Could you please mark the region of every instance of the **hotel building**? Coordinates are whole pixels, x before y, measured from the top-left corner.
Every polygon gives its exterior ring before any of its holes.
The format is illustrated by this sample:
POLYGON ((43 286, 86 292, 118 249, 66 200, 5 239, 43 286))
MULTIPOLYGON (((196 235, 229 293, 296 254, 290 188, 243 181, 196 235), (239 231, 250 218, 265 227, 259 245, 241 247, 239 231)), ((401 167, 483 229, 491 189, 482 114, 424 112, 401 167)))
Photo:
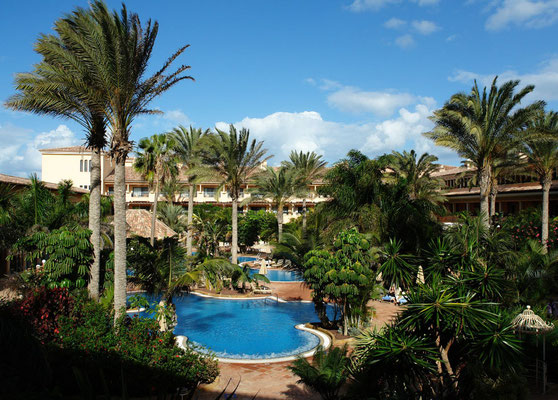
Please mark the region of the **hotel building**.
MULTIPOLYGON (((71 179, 76 187, 89 189, 90 179, 91 151, 83 147, 76 146, 41 150, 42 158, 42 180, 48 182, 58 182, 64 179, 71 179)), ((126 193, 126 200, 129 208, 140 208, 149 209, 153 203, 155 194, 141 174, 136 171, 133 166, 135 158, 128 158, 125 163, 126 193)), ((213 204, 223 207, 231 206, 232 202, 226 187, 219 190, 219 183, 209 181, 196 184, 194 204, 213 204)), ((107 154, 103 154, 101 162, 101 186, 103 195, 112 195, 114 190, 114 163, 107 154)), ((249 210, 256 210, 276 211, 276 207, 270 199, 258 198, 253 198, 250 202, 242 207, 238 212, 245 212, 249 210)), ((302 211, 303 198, 292 198, 285 204, 284 215, 284 221, 288 222, 293 218, 298 217, 302 211)), ((317 204, 327 199, 317 193, 317 188, 323 183, 319 181, 313 183, 309 186, 310 194, 306 201, 307 208, 311 209, 317 204)), ((185 185, 183 190, 174 201, 185 206, 188 204, 188 189, 185 185)), ((242 189, 239 201, 243 201, 250 196, 249 190, 254 185, 246 185, 242 189)), ((183 175, 179 175, 179 183, 187 184, 187 180, 183 175)), ((158 200, 166 200, 162 192, 158 200)))

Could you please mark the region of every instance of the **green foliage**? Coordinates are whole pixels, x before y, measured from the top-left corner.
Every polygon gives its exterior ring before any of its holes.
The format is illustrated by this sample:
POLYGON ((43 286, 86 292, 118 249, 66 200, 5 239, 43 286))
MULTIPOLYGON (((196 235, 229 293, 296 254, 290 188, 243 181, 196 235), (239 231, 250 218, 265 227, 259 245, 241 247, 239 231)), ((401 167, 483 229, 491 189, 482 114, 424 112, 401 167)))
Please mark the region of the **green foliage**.
MULTIPOLYGON (((89 396, 120 396, 123 384, 131 396, 145 397, 154 395, 160 398, 175 393, 177 387, 183 387, 192 394, 199 384, 212 382, 218 374, 217 362, 210 356, 202 355, 193 348, 179 349, 171 332, 160 332, 157 322, 151 319, 122 316, 115 325, 112 316, 104 307, 81 296, 75 298, 63 293, 63 289, 45 290, 39 299, 33 293, 22 301, 25 319, 32 322, 32 335, 38 335, 44 324, 48 329, 48 335, 40 334, 43 343, 36 354, 46 354, 46 370, 52 372, 51 377, 43 373, 30 377, 27 371, 13 369, 22 367, 16 358, 8 360, 9 369, 15 377, 26 375, 28 386, 17 388, 17 393, 30 389, 40 393, 46 393, 58 387, 62 397, 75 396, 82 387, 83 382, 74 378, 76 370, 78 375, 96 384, 91 385, 89 396), (43 323, 44 307, 25 307, 31 301, 36 304, 40 301, 57 307, 48 306, 49 324, 43 323), (55 317, 49 316, 54 310, 58 310, 55 317)), ((22 306, 16 305, 12 312, 18 314, 22 306)))
POLYGON ((344 334, 347 335, 350 320, 356 319, 356 327, 360 326, 362 317, 367 316, 367 309, 366 304, 370 298, 375 282, 375 274, 372 268, 374 258, 368 241, 354 229, 339 233, 334 243, 334 254, 324 251, 311 251, 305 257, 305 265, 304 278, 305 282, 313 291, 313 300, 317 311, 322 321, 328 321, 324 314, 323 302, 326 298, 334 302, 340 307, 343 319, 344 334))
POLYGON ((257 211, 249 210, 246 214, 239 219, 239 244, 246 246, 252 246, 259 240, 268 241, 272 235, 274 235, 277 229, 277 223, 276 216, 272 213, 261 210, 257 211))
POLYGON ((347 356, 347 345, 341 348, 333 347, 326 351, 321 347, 317 349, 311 363, 307 359, 301 357, 294 361, 292 365, 288 367, 293 373, 299 377, 298 382, 304 384, 317 393, 325 400, 335 400, 339 399, 339 392, 349 376, 349 370, 350 360, 347 356))
POLYGON ((89 240, 91 233, 88 229, 63 227, 49 232, 40 231, 28 236, 22 237, 15 243, 14 250, 26 252, 26 260, 30 263, 35 263, 39 260, 45 259, 44 270, 40 272, 44 275, 44 284, 51 284, 56 286, 69 285, 68 287, 84 287, 88 279, 89 267, 92 257, 92 247, 89 240))
POLYGON ((387 287, 395 286, 407 290, 417 278, 418 268, 414 265, 412 256, 407 254, 400 254, 402 245, 401 242, 391 239, 385 246, 381 254, 383 262, 380 267, 378 272, 381 273, 382 279, 385 283, 387 287))

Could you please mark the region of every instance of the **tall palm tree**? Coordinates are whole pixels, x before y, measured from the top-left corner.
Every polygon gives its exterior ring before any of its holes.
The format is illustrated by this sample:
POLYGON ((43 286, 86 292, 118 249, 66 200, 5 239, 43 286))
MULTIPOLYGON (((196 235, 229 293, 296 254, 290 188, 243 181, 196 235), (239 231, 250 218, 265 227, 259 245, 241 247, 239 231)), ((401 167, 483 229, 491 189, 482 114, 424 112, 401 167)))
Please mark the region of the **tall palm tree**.
POLYGON ((249 130, 242 128, 238 133, 236 129, 231 123, 228 133, 217 129, 217 133, 211 136, 208 146, 203 155, 203 158, 207 165, 211 167, 221 179, 221 184, 227 186, 230 192, 232 203, 232 243, 231 248, 233 265, 237 263, 238 243, 238 202, 242 186, 246 184, 253 175, 269 157, 264 158, 267 150, 262 148, 264 142, 258 142, 254 139, 250 141, 249 134, 249 130))
POLYGON ((523 148, 523 153, 528 157, 528 162, 533 168, 539 179, 543 189, 541 241, 546 251, 549 232, 549 194, 552 182, 553 175, 558 165, 558 113, 554 112, 541 112, 530 123, 526 131, 527 133, 523 148))
POLYGON ((72 119, 80 124, 86 131, 86 146, 91 149, 89 218, 90 240, 93 247, 93 259, 90 271, 90 281, 88 287, 90 297, 97 300, 99 296, 101 241, 101 152, 107 143, 106 122, 101 109, 103 102, 102 95, 92 88, 87 65, 77 54, 75 37, 64 22, 59 20, 54 25, 59 36, 50 35, 41 37, 35 47, 36 51, 43 56, 43 60, 37 65, 32 73, 21 73, 16 75, 15 83, 18 93, 10 98, 6 105, 12 109, 72 119))
POLYGON ((431 175, 439 169, 438 158, 425 152, 417 159, 417 153, 413 150, 409 151, 405 151, 402 153, 395 151, 386 157, 387 164, 391 168, 392 172, 385 174, 388 181, 393 178, 406 180, 409 192, 409 196, 411 200, 426 200, 436 204, 445 201, 445 198, 440 191, 443 182, 431 175))
POLYGON ((78 51, 86 63, 92 81, 91 86, 95 91, 99 91, 103 98, 103 114, 111 129, 110 154, 115 162, 114 223, 114 297, 115 319, 119 318, 124 311, 126 302, 126 206, 125 161, 132 148, 130 137, 132 124, 137 115, 158 113, 146 107, 152 100, 182 80, 192 78, 183 73, 190 67, 182 65, 173 72, 166 74, 173 61, 189 46, 184 46, 171 56, 156 73, 145 79, 146 71, 154 46, 158 31, 158 23, 149 21, 143 26, 137 14, 129 12, 124 4, 120 13, 112 13, 102 1, 96 0, 90 4, 90 10, 79 8, 64 18, 74 36, 79 39, 78 51))
POLYGON ((308 195, 310 191, 309 185, 324 175, 327 162, 323 160, 321 155, 318 155, 314 152, 308 152, 296 151, 294 150, 290 153, 289 160, 282 163, 285 167, 294 168, 297 172, 299 181, 298 184, 297 192, 303 199, 302 228, 303 236, 306 232, 307 222, 307 208, 306 204, 308 195))
POLYGON ((488 93, 486 86, 481 93, 476 81, 470 94, 464 93, 457 93, 440 109, 435 111, 431 119, 435 124, 434 129, 424 135, 434 140, 437 145, 448 147, 456 151, 460 156, 470 160, 477 169, 480 191, 481 213, 485 226, 489 226, 489 194, 495 160, 501 155, 518 146, 520 141, 518 133, 544 104, 543 102, 536 102, 526 107, 519 107, 521 100, 535 88, 532 84, 514 93, 520 81, 509 81, 498 87, 496 77, 493 81, 488 93))
POLYGON ((298 175, 296 170, 282 166, 277 170, 268 166, 264 173, 258 174, 255 178, 254 183, 256 187, 253 190, 253 192, 266 198, 270 198, 277 208, 277 212, 278 234, 277 239, 280 243, 282 239, 283 223, 283 212, 285 204, 294 193, 298 186, 298 175))
POLYGON ((138 145, 139 151, 133 167, 144 176, 150 185, 154 187, 154 198, 152 210, 151 223, 150 244, 154 246, 155 226, 157 218, 157 208, 161 185, 178 174, 177 158, 174 151, 174 141, 169 135, 163 134, 156 134, 148 138, 141 139, 138 145))
POLYGON ((202 143, 210 132, 208 128, 204 131, 200 128, 193 128, 191 125, 188 129, 183 126, 179 126, 171 131, 170 135, 172 136, 175 142, 175 149, 182 165, 182 171, 187 176, 189 193, 188 200, 188 223, 186 243, 187 243, 187 254, 192 256, 192 250, 193 212, 195 192, 195 184, 201 175, 200 170, 202 162, 201 157, 202 143))

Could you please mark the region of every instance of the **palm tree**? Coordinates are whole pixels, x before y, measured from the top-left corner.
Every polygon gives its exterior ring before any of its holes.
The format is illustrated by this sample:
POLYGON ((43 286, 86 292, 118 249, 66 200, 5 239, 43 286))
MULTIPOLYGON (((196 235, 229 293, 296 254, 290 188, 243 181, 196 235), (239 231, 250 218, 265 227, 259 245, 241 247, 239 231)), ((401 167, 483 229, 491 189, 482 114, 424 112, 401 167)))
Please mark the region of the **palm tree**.
POLYGON ((100 108, 103 103, 102 95, 92 88, 87 65, 80 57, 76 57, 76 38, 66 24, 59 20, 54 24, 59 36, 50 35, 41 37, 35 47, 36 51, 43 56, 43 60, 35 68, 34 72, 17 74, 15 78, 16 88, 19 92, 8 100, 6 105, 12 109, 73 119, 85 128, 86 134, 86 144, 91 151, 89 218, 89 228, 92 232, 90 240, 93 247, 93 259, 90 271, 90 281, 88 287, 90 297, 97 300, 99 295, 101 244, 101 152, 107 143, 105 118, 100 108))
POLYGON ((179 234, 187 229, 185 222, 185 211, 182 206, 169 203, 162 203, 158 209, 158 218, 162 220, 167 226, 179 234))
POLYGON ((178 172, 177 159, 174 152, 174 143, 171 137, 165 134, 157 134, 147 138, 141 139, 138 146, 139 148, 138 155, 134 164, 134 168, 143 175, 146 179, 154 188, 155 195, 153 205, 151 223, 151 229, 150 242, 152 246, 154 245, 155 227, 157 216, 157 208, 161 185, 176 176, 178 172))
POLYGON ((111 129, 110 154, 115 162, 114 225, 114 303, 116 320, 124 312, 126 300, 126 204, 125 161, 132 148, 132 143, 129 138, 133 121, 138 115, 158 113, 146 107, 152 100, 182 80, 192 78, 183 74, 190 66, 181 65, 176 71, 166 74, 173 61, 189 46, 184 46, 171 56, 156 73, 146 79, 144 77, 154 46, 158 31, 158 23, 149 21, 143 27, 137 14, 128 12, 124 4, 120 13, 111 13, 102 1, 97 0, 92 2, 90 10, 79 8, 63 19, 73 36, 79 39, 76 47, 87 66, 88 73, 91 79, 91 89, 100 92, 103 99, 103 114, 111 129))
POLYGON ((187 175, 189 192, 188 201, 188 223, 186 243, 187 243, 187 251, 188 255, 192 255, 192 248, 193 212, 195 192, 195 182, 204 174, 200 174, 201 160, 201 145, 205 138, 210 133, 209 129, 204 131, 200 128, 193 128, 191 125, 188 130, 184 126, 180 126, 172 130, 170 134, 175 142, 175 149, 182 165, 182 171, 187 175))
POLYGON ((217 134, 212 136, 207 149, 203 156, 204 160, 216 173, 220 177, 222 185, 226 185, 229 189, 232 202, 232 244, 231 248, 233 265, 237 263, 238 241, 238 202, 242 186, 246 184, 248 180, 261 166, 263 162, 270 157, 264 158, 267 150, 262 148, 264 142, 258 142, 254 139, 250 141, 249 134, 249 130, 242 128, 238 133, 235 127, 231 123, 228 133, 217 129, 217 134))
POLYGON ((493 80, 489 93, 485 87, 481 94, 476 81, 470 94, 460 93, 453 95, 450 99, 441 109, 437 110, 431 118, 435 125, 434 129, 424 135, 434 140, 437 145, 448 147, 456 151, 460 156, 470 160, 477 170, 480 189, 481 213, 484 225, 489 226, 489 195, 495 161, 500 155, 518 147, 520 139, 519 132, 543 105, 543 102, 536 102, 524 108, 519 107, 522 99, 534 89, 533 85, 526 86, 517 93, 514 92, 520 81, 509 81, 498 87, 497 77, 493 80))
POLYGON ((299 181, 298 184, 297 192, 303 199, 302 208, 303 206, 302 223, 303 236, 306 232, 307 220, 307 209, 306 205, 307 197, 310 192, 309 185, 324 175, 327 162, 323 160, 321 155, 318 155, 314 152, 309 152, 303 153, 302 151, 298 152, 293 150, 290 154, 289 160, 282 163, 285 167, 294 168, 297 172, 299 181))
POLYGON ((552 182, 553 175, 558 165, 558 113, 554 112, 548 112, 546 113, 541 111, 530 123, 527 129, 528 135, 524 141, 523 152, 528 157, 528 162, 537 174, 543 189, 542 216, 541 220, 542 227, 541 241, 546 251, 549 232, 549 194, 552 182))
POLYGON ((436 156, 424 153, 417 159, 417 154, 413 149, 409 152, 405 151, 402 153, 394 151, 389 155, 385 157, 388 165, 393 172, 387 173, 385 177, 387 181, 393 180, 393 178, 402 179, 407 183, 410 200, 425 200, 435 204, 446 201, 440 190, 443 182, 431 175, 438 170, 439 164, 435 163, 439 160, 436 156))
POLYGON ((252 192, 265 198, 270 198, 277 208, 278 235, 277 239, 279 243, 282 239, 283 221, 283 212, 285 204, 294 193, 298 185, 298 180, 297 171, 293 169, 285 167, 281 167, 277 170, 268 166, 264 173, 258 174, 254 181, 255 187, 252 192))

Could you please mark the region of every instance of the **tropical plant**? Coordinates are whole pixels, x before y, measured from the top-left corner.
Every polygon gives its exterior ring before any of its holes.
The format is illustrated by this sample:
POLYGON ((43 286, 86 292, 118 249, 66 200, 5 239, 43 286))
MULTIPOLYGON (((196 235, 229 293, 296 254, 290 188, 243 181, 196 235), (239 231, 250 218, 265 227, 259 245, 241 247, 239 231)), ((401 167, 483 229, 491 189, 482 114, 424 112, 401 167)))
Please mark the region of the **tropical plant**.
POLYGON ((182 206, 169 203, 162 203, 158 209, 158 218, 163 222, 170 228, 179 234, 187 230, 186 212, 182 206))
POLYGON ((31 264, 35 264, 40 260, 46 260, 43 266, 44 270, 38 272, 44 276, 43 283, 51 287, 75 287, 80 288, 86 285, 89 273, 89 267, 92 256, 92 247, 89 240, 90 230, 79 228, 71 229, 64 227, 50 232, 39 231, 29 236, 21 237, 14 246, 15 250, 24 251, 26 260, 31 264))
POLYGON ((43 57, 41 62, 36 65, 33 72, 16 74, 15 85, 18 92, 7 101, 6 105, 12 109, 26 111, 72 119, 80 124, 85 130, 87 148, 91 149, 89 224, 94 255, 91 268, 91 278, 88 288, 90 296, 94 299, 99 299, 99 292, 101 253, 101 153, 107 142, 105 117, 102 110, 104 99, 101 93, 93 87, 87 59, 79 50, 81 46, 80 39, 65 21, 59 20, 54 24, 57 35, 42 35, 35 45, 35 50, 43 57))
POLYGON ((387 287, 398 287, 407 290, 414 282, 417 276, 418 268, 414 265, 412 256, 407 254, 401 254, 402 243, 391 238, 385 245, 381 255, 383 261, 378 271, 387 287))
POLYGON ((275 236, 277 229, 277 218, 273 213, 262 210, 257 211, 249 210, 239 219, 239 229, 238 233, 239 237, 239 244, 242 246, 251 246, 259 240, 269 240, 272 235, 275 236))
POLYGON ((254 180, 255 188, 250 191, 262 197, 271 199, 272 203, 277 207, 277 214, 276 214, 278 230, 277 238, 279 242, 282 240, 283 226, 283 215, 285 204, 293 195, 299 184, 296 171, 285 167, 281 167, 277 170, 268 166, 265 172, 258 174, 254 180))
POLYGON ((554 173, 558 164, 558 113, 541 111, 535 118, 531 120, 526 131, 527 135, 523 144, 522 153, 526 155, 528 162, 538 177, 542 186, 543 194, 541 227, 542 225, 541 242, 546 250, 548 248, 549 228, 549 194, 554 173))
POLYGON ((151 219, 151 227, 150 242, 153 246, 155 237, 155 226, 157 218, 157 209, 161 185, 178 174, 177 158, 174 152, 174 143, 172 138, 166 134, 157 134, 147 138, 141 139, 138 146, 139 148, 133 167, 145 177, 151 186, 154 186, 154 196, 151 219))
POLYGON ((339 393, 349 376, 350 359, 347 355, 348 348, 346 344, 343 348, 333 347, 326 351, 320 346, 316 351, 311 362, 302 357, 297 358, 289 368, 299 378, 298 383, 302 383, 319 394, 325 400, 336 400, 340 398, 339 393))
POLYGON ((446 201, 441 191, 442 183, 441 179, 433 177, 432 174, 437 171, 440 166, 436 163, 439 159, 435 156, 424 152, 417 160, 417 153, 413 150, 401 153, 395 151, 384 157, 391 171, 385 173, 384 177, 389 182, 394 182, 398 179, 402 179, 406 182, 408 189, 409 197, 412 201, 417 199, 429 201, 434 204, 438 204, 446 201))
POLYGON ((288 168, 292 168, 296 171, 298 182, 296 194, 302 197, 302 228, 303 236, 306 232, 307 222, 307 208, 306 204, 307 198, 311 192, 309 185, 313 183, 318 179, 323 177, 327 163, 323 160, 321 155, 318 155, 314 152, 305 152, 292 150, 289 156, 289 160, 281 163, 288 168))
POLYGON ((368 241, 355 228, 342 232, 338 235, 334 243, 333 254, 326 251, 310 251, 305 257, 305 265, 304 278, 305 282, 313 291, 312 297, 318 315, 323 322, 328 323, 324 302, 326 298, 336 303, 341 311, 343 334, 347 335, 350 326, 358 328, 365 322, 368 312, 367 303, 371 296, 375 283, 375 274, 372 268, 374 257, 368 241))
POLYGON ((166 74, 173 62, 188 46, 182 47, 175 53, 150 77, 144 78, 148 63, 152 53, 158 30, 158 24, 149 22, 143 27, 137 14, 129 13, 124 5, 120 14, 110 12, 104 3, 97 0, 92 3, 89 10, 79 8, 56 23, 68 28, 69 33, 81 39, 76 45, 76 51, 81 54, 86 65, 91 90, 98 92, 103 100, 103 115, 111 129, 110 153, 115 162, 114 229, 114 298, 115 316, 117 320, 124 311, 126 299, 126 232, 125 161, 132 147, 130 140, 131 126, 136 116, 143 114, 152 114, 158 112, 147 108, 148 104, 155 98, 182 80, 192 78, 183 74, 189 66, 180 66, 176 71, 166 74))
POLYGON ((202 144, 210 132, 208 129, 204 131, 200 128, 193 128, 191 125, 188 130, 183 126, 179 126, 170 132, 175 144, 174 148, 181 163, 181 170, 188 180, 188 195, 187 244, 187 249, 188 255, 192 255, 193 221, 194 198, 196 193, 195 188, 195 184, 198 180, 206 175, 202 169, 202 160, 201 158, 202 144))
POLYGON ((258 142, 254 139, 250 141, 248 129, 242 128, 238 133, 236 129, 231 123, 228 133, 217 129, 217 133, 211 136, 208 146, 203 155, 204 162, 212 168, 219 177, 221 184, 227 186, 232 202, 232 241, 231 245, 232 261, 235 265, 238 260, 237 256, 238 250, 238 202, 242 186, 244 186, 267 158, 265 156, 266 150, 262 148, 264 142, 258 142))
POLYGON ((476 80, 470 94, 460 93, 453 95, 450 99, 441 109, 437 110, 431 118, 435 125, 434 129, 424 135, 434 140, 437 145, 448 147, 456 151, 460 156, 470 160, 477 170, 480 189, 481 213, 484 225, 489 226, 489 197, 495 160, 512 149, 518 148, 521 140, 520 132, 543 106, 544 102, 536 102, 526 107, 520 107, 521 100, 535 88, 531 85, 527 86, 518 92, 514 93, 520 81, 509 81, 498 87, 497 77, 493 80, 489 93, 485 87, 481 94, 476 80))

